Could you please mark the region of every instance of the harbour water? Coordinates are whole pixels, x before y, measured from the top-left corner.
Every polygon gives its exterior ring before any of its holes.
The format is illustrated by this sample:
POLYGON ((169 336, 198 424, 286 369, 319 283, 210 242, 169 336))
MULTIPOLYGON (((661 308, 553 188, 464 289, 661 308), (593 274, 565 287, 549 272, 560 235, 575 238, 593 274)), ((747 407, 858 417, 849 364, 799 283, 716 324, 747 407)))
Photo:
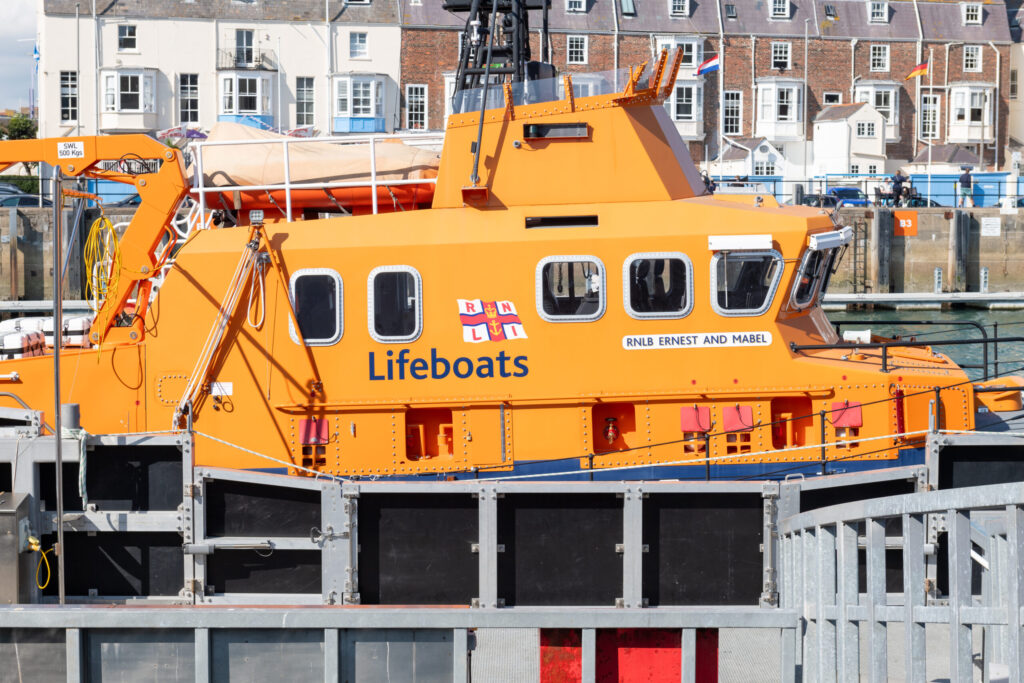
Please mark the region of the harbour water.
MULTIPOLYGON (((870 329, 872 333, 887 336, 913 337, 920 341, 931 340, 982 339, 981 331, 971 323, 982 325, 989 338, 995 337, 997 332, 999 337, 1024 337, 1024 311, 1004 311, 969 308, 947 310, 888 310, 829 312, 829 319, 834 323, 843 322, 842 329, 870 329), (930 321, 920 325, 918 321, 930 321)), ((1024 374, 1024 342, 1007 342, 998 344, 989 344, 988 357, 989 367, 987 373, 983 372, 984 357, 983 344, 937 347, 936 350, 949 356, 959 364, 979 366, 967 369, 971 378, 1011 374, 1024 374)))

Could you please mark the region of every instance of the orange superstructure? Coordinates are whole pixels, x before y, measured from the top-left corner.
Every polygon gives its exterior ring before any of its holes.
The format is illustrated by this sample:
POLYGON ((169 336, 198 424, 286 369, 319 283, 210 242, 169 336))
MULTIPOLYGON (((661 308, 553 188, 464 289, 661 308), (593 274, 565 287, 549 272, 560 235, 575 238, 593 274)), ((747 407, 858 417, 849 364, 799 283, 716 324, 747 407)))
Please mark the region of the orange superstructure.
MULTIPOLYGON (((820 307, 820 297, 850 235, 825 212, 780 206, 769 196, 709 196, 662 105, 679 63, 663 57, 653 70, 632 72, 620 92, 577 98, 570 95, 554 102, 519 104, 506 88, 503 107, 484 111, 478 181, 470 179, 480 114, 455 114, 450 119, 431 209, 287 222, 268 211, 264 224, 194 231, 155 295, 149 297, 148 277, 162 260, 161 239, 187 187, 176 151, 135 149, 157 144, 135 138, 81 138, 0 144, 0 162, 50 158, 47 146, 81 142, 86 165, 132 152, 167 157, 155 172, 126 178, 142 193, 143 205, 122 242, 122 283, 137 284, 138 312, 126 316, 124 289, 107 299, 90 332, 100 348, 63 351, 63 401, 81 404, 82 426, 92 433, 192 429, 206 438, 196 456, 199 465, 358 476, 476 476, 541 468, 564 473, 605 470, 616 479, 632 476, 615 468, 743 466, 766 472, 780 470, 779 463, 843 462, 844 469, 885 464, 922 441, 938 388, 940 427, 964 431, 974 426, 975 396, 959 366, 928 348, 885 349, 841 344, 820 307)), ((0 361, 0 373, 18 373, 3 389, 49 414, 53 408, 51 358, 37 357, 0 361)), ((67 176, 83 171, 55 157, 67 176)))

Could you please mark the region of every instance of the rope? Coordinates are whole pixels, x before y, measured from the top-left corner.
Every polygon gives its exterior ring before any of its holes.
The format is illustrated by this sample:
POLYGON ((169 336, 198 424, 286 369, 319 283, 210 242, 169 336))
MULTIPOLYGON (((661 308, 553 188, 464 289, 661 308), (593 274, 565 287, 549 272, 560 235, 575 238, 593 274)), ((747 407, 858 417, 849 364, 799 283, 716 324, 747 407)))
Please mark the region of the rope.
POLYGON ((74 439, 79 441, 79 445, 80 451, 79 456, 78 489, 79 495, 82 500, 82 508, 84 512, 87 509, 88 503, 88 497, 86 485, 87 457, 87 437, 90 435, 83 429, 70 429, 62 427, 62 439, 74 439))
MULTIPOLYGON (((557 472, 489 477, 495 480, 509 480, 529 478, 554 477, 593 472, 612 472, 636 469, 642 467, 662 467, 676 465, 690 465, 713 464, 740 459, 810 449, 819 450, 822 444, 810 444, 806 445, 774 450, 701 458, 689 458, 680 460, 602 468, 580 469, 557 472)), ((859 438, 843 441, 836 441, 830 442, 825 445, 835 447, 841 445, 887 439, 905 438, 929 433, 927 429, 911 432, 896 433, 882 436, 859 438)), ((819 465, 821 460, 807 461, 807 465, 819 465)), ((855 457, 860 457, 864 454, 856 454, 855 457)))
POLYGON ((261 259, 255 264, 250 281, 249 296, 247 311, 247 323, 254 329, 259 330, 262 326, 265 320, 266 307, 265 296, 264 278, 266 267, 266 262, 261 259), (258 285, 259 291, 259 317, 258 322, 254 322, 252 318, 253 298, 255 288, 258 285))
POLYGON ((227 441, 199 431, 193 431, 192 433, 210 440, 236 449, 241 451, 285 466, 291 468, 311 474, 318 478, 326 478, 336 481, 347 481, 345 478, 339 477, 301 466, 289 461, 283 460, 257 452, 227 441))
POLYGON ((186 413, 205 379, 214 355, 219 347, 232 314, 236 309, 239 297, 258 257, 258 238, 254 237, 245 246, 241 257, 224 296, 209 334, 200 353, 175 412, 172 424, 172 428, 179 424, 180 418, 186 413))

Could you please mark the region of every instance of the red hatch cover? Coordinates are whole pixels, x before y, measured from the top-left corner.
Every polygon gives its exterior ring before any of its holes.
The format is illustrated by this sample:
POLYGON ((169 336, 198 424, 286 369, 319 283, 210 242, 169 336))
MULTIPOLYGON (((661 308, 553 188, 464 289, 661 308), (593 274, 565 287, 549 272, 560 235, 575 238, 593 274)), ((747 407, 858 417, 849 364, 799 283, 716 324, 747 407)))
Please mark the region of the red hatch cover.
POLYGON ((860 428, 863 424, 861 402, 855 401, 844 401, 842 402, 833 402, 831 420, 834 426, 838 428, 860 428))
POLYGON ((329 443, 328 432, 329 424, 326 419, 304 418, 300 420, 300 437, 302 445, 318 445, 329 443))
POLYGON ((706 433, 711 429, 710 407, 704 407, 692 406, 692 407, 681 407, 681 431, 686 432, 693 432, 706 433))
POLYGON ((723 412, 724 432, 731 432, 742 431, 747 432, 752 431, 753 423, 752 408, 749 406, 734 405, 723 408, 723 412))

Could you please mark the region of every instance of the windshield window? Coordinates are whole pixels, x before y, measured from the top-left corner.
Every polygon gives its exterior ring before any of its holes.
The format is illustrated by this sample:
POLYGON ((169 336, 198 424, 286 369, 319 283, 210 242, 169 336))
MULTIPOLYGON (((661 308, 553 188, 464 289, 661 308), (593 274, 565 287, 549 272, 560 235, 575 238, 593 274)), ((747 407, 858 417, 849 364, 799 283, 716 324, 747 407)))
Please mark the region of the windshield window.
POLYGON ((712 279, 713 307, 720 313, 727 315, 758 315, 764 312, 769 306, 780 276, 782 262, 778 252, 720 252, 714 256, 712 266, 712 279))
POLYGON ((841 198, 851 198, 862 199, 866 198, 866 194, 861 190, 854 188, 836 188, 831 192, 841 198))
POLYGON ((832 268, 835 258, 836 249, 828 249, 826 250, 810 250, 805 253, 797 277, 792 298, 793 305, 797 308, 804 308, 813 302, 819 290, 823 293, 831 274, 832 268))

